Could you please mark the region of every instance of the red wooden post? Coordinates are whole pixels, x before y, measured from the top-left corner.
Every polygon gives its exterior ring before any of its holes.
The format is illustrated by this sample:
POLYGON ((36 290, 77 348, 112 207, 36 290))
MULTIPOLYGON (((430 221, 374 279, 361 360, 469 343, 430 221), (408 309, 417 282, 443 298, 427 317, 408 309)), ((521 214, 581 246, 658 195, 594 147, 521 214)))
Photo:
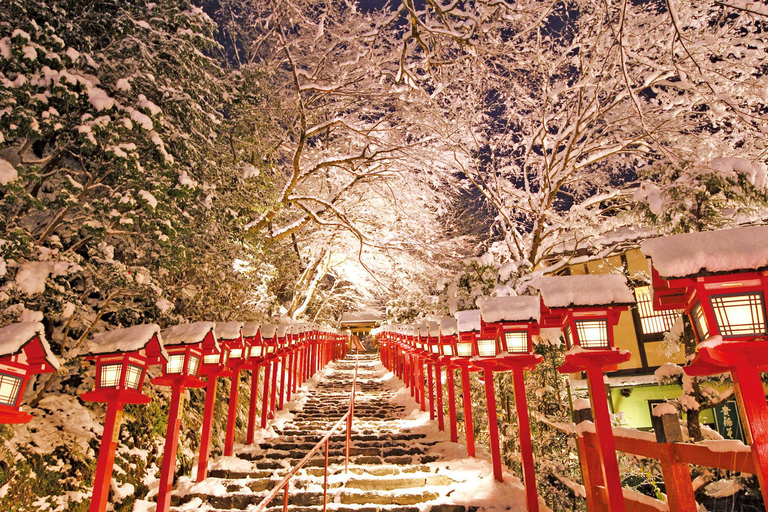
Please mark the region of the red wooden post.
POLYGON ((748 439, 757 472, 764 503, 768 503, 768 407, 763 386, 758 368, 753 365, 742 364, 732 368, 731 373, 733 378, 737 401, 742 413, 742 419, 748 439))
POLYGON ((287 386, 286 384, 286 401, 290 401, 294 382, 293 376, 294 368, 294 358, 295 350, 291 348, 291 350, 287 357, 288 359, 287 386))
POLYGON ((475 457, 474 429, 472 413, 471 393, 470 389, 469 368, 468 362, 464 362, 461 366, 462 389, 466 439, 468 456, 475 457))
POLYGON ((450 438, 452 442, 458 442, 458 435, 456 411, 455 389, 454 376, 454 372, 455 368, 450 364, 446 366, 446 371, 448 391, 449 411, 449 422, 450 438))
POLYGON ((426 413, 426 399, 425 395, 426 391, 425 386, 424 363, 423 359, 419 356, 418 371, 418 380, 419 392, 421 411, 426 413))
POLYGON ((439 431, 444 431, 444 411, 443 400, 442 377, 442 366, 437 363, 435 364, 436 376, 437 413, 438 427, 439 431))
POLYGON ((265 373, 262 396, 261 423, 261 428, 265 429, 267 425, 268 414, 269 410, 270 381, 272 362, 268 360, 265 364, 265 373))
POLYGON ((201 482, 207 477, 208 461, 210 449, 215 402, 217 383, 217 377, 212 375, 207 377, 206 396, 203 419, 197 475, 196 481, 201 482))
POLYGON ((238 368, 232 370, 231 382, 229 400, 229 404, 227 422, 227 428, 225 436, 224 455, 227 456, 231 456, 233 452, 236 419, 237 413, 237 406, 239 391, 240 369, 238 368))
POLYGON ((262 365, 256 364, 252 371, 252 376, 250 400, 247 428, 246 443, 249 445, 254 443, 255 437, 255 431, 258 400, 258 387, 260 367, 262 365))
POLYGON ((589 512, 609 512, 608 508, 599 501, 597 491, 600 488, 604 487, 602 467, 599 455, 597 450, 590 441, 594 439, 594 435, 588 435, 582 434, 577 436, 582 477, 584 487, 586 496, 587 508, 589 512))
POLYGON ((116 447, 119 439, 120 425, 122 416, 123 404, 116 402, 108 402, 104 424, 102 437, 95 475, 94 487, 89 512, 104 512, 106 509, 107 501, 111 485, 111 481, 114 463, 116 447))
POLYGON ((538 512, 539 508, 538 503, 538 498, 535 474, 535 466, 533 456, 529 415, 524 378, 524 371, 522 367, 518 367, 512 369, 514 397, 518 422, 518 428, 520 443, 524 482, 526 493, 526 501, 528 512, 538 512))
POLYGON ((175 470, 175 466, 182 415, 183 394, 185 389, 184 386, 173 386, 167 427, 165 449, 163 453, 163 457, 160 481, 157 500, 156 512, 168 512, 170 505, 175 470))
POLYGON ((489 435, 491 447, 494 478, 499 482, 503 481, 498 427, 498 423, 493 375, 493 369, 492 364, 483 364, 483 371, 487 403, 487 412, 489 425, 489 435))
POLYGON ((285 383, 286 377, 286 363, 287 355, 283 354, 281 358, 281 372, 280 379, 279 402, 278 409, 282 410, 284 406, 285 383))
POLYGON ((427 359, 426 366, 428 375, 428 379, 429 403, 429 407, 430 419, 433 420, 435 419, 435 407, 434 398, 433 375, 433 369, 434 365, 427 359))
POLYGON ((277 382, 278 368, 280 361, 279 357, 275 357, 272 362, 273 368, 272 374, 271 393, 270 401, 269 414, 270 419, 275 417, 275 413, 277 389, 277 382))
POLYGON ((594 415, 597 438, 597 444, 608 501, 608 507, 611 512, 623 512, 625 508, 623 493, 616 454, 615 444, 607 401, 603 370, 600 366, 588 365, 586 369, 590 397, 594 415))
POLYGON ((658 447, 663 451, 659 458, 661 465, 667 498, 667 502, 670 511, 681 512, 697 512, 699 509, 694 497, 694 491, 691 476, 690 469, 687 463, 678 461, 674 452, 673 445, 669 443, 659 443, 658 447))

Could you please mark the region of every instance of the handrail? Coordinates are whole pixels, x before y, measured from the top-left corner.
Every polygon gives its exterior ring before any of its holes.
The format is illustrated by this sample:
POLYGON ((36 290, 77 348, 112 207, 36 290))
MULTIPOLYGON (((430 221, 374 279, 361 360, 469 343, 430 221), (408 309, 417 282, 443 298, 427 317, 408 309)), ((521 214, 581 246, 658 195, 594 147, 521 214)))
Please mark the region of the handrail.
POLYGON ((339 428, 342 422, 346 422, 345 456, 345 474, 348 470, 351 436, 351 431, 354 412, 354 404, 356 392, 358 373, 359 360, 356 359, 355 370, 351 391, 350 400, 347 412, 338 420, 327 434, 290 470, 279 484, 273 488, 267 496, 255 507, 254 512, 261 512, 265 510, 268 505, 279 493, 282 489, 284 491, 283 512, 287 511, 289 497, 290 479, 324 446, 324 495, 323 511, 326 512, 327 506, 328 466, 329 439, 339 428))

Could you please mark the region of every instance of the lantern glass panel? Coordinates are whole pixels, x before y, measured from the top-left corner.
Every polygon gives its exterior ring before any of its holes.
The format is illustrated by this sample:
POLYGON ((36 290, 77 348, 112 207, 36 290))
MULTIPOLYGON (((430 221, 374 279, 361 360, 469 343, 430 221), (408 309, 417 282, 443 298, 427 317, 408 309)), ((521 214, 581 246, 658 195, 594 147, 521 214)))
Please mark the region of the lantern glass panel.
POLYGON ((221 358, 221 354, 210 354, 212 355, 208 355, 204 356, 203 360, 204 364, 218 364, 221 358))
POLYGON ((126 376, 126 384, 127 388, 132 389, 138 389, 140 384, 141 377, 143 372, 143 368, 139 366, 133 365, 132 364, 128 366, 126 376))
POLYGON ((453 354, 453 348, 452 346, 448 344, 444 344, 443 346, 442 344, 443 355, 448 356, 452 356, 453 354))
POLYGON ((702 308, 700 303, 697 303, 694 307, 691 312, 691 317, 696 330, 700 340, 702 341, 709 338, 709 331, 705 320, 703 308, 702 308))
POLYGON ((573 339, 571 327, 570 325, 566 325, 565 329, 563 331, 566 343, 566 347, 569 349, 573 347, 573 339))
POLYGON ((459 341, 461 342, 457 342, 457 355, 461 357, 472 357, 472 342, 463 342, 459 341))
POLYGON ((766 325, 762 293, 756 292, 747 294, 714 296, 710 299, 720 334, 725 337, 730 336, 766 334, 766 325))
POLYGON ((273 354, 275 350, 275 347, 271 345, 267 346, 267 353, 269 354, 273 354))
POLYGON ((100 372, 99 387, 117 387, 119 384, 123 364, 106 364, 100 366, 100 372))
POLYGON ((434 354, 439 354, 439 345, 435 343, 430 345, 430 351, 434 354))
POLYGON ((231 349, 230 352, 230 358, 234 359, 238 359, 242 357, 243 351, 244 350, 237 348, 239 349, 231 349))
POLYGON ((182 373, 184 366, 184 362, 185 356, 182 352, 182 354, 174 354, 170 355, 167 363, 166 364, 166 373, 171 374, 177 374, 182 373))
POLYGON ((18 397, 23 380, 21 377, 4 374, 0 374, 0 404, 5 405, 15 406, 18 399, 18 397))
POLYGON ((482 357, 492 357, 497 355, 497 348, 495 339, 478 339, 478 355, 482 357))
POLYGON ((609 344, 608 339, 608 329, 607 320, 576 320, 575 322, 579 344, 582 348, 608 348, 609 344))
POLYGON ((528 344, 528 336, 527 332, 505 332, 505 339, 508 351, 515 353, 526 353, 529 351, 528 344))
POLYGON ((187 365, 187 372, 189 375, 196 376, 200 365, 200 357, 194 355, 190 355, 187 365))

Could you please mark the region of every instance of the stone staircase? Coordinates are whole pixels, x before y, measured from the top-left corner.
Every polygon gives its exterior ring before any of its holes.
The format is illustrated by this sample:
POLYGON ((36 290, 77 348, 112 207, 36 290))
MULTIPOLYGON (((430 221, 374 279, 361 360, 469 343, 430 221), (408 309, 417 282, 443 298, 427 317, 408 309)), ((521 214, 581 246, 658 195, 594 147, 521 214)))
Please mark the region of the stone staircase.
MULTIPOLYGON (((292 418, 281 426, 273 427, 278 436, 261 438, 254 446, 236 446, 236 456, 216 461, 205 483, 180 482, 173 498, 173 510, 222 511, 247 510, 256 506, 332 427, 347 410, 356 360, 360 363, 348 473, 344 469, 345 434, 343 429, 331 438, 329 444, 328 509, 340 512, 420 512, 473 512, 479 508, 451 501, 451 492, 467 476, 459 476, 438 463, 442 455, 432 449, 439 443, 425 433, 402 427, 405 406, 395 401, 396 388, 381 379, 386 374, 376 355, 363 354, 330 364, 325 376, 295 407, 292 418)), ((290 481, 289 510, 296 512, 323 511, 324 454, 322 449, 290 481)), ((269 511, 282 510, 283 494, 282 490, 267 507, 269 511)))

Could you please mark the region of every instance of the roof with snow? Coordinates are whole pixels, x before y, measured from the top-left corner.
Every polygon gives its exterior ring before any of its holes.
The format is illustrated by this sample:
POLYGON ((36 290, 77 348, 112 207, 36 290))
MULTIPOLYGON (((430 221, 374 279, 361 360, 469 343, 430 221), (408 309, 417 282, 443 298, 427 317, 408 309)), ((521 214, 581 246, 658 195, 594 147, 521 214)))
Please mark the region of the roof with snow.
POLYGON ((481 314, 479 309, 475 310, 460 311, 455 313, 455 315, 459 332, 466 332, 479 331, 481 328, 481 314))
POLYGON ((215 326, 216 334, 218 340, 233 340, 238 339, 241 335, 241 331, 243 327, 243 322, 238 322, 216 322, 215 326))
POLYGON ((456 335, 458 333, 458 329, 457 320, 452 317, 443 317, 440 322, 440 331, 441 335, 448 336, 456 335))
POLYGON ((679 234, 661 237, 644 241, 641 246, 642 252, 652 260, 653 266, 662 278, 677 278, 690 277, 710 273, 720 273, 768 269, 768 226, 750 226, 717 231, 679 234))
POLYGON ((180 324, 166 328, 162 332, 162 337, 164 346, 190 345, 202 343, 210 333, 213 340, 213 344, 218 352, 219 350, 218 344, 212 331, 215 329, 215 322, 196 322, 180 324))
POLYGON ((245 322, 242 329, 242 333, 244 337, 251 338, 256 337, 259 331, 261 325, 256 322, 245 322))
POLYGON ((357 324, 380 323, 384 321, 384 317, 378 314, 371 312, 347 312, 342 315, 341 320, 341 325, 357 324))
POLYGON ((143 349, 156 337, 159 343, 163 357, 168 357, 163 346, 159 326, 156 324, 143 324, 93 335, 92 339, 87 342, 86 347, 87 355, 96 355, 112 353, 123 353, 139 351, 143 349))
POLYGON ((545 306, 549 308, 563 308, 575 306, 592 306, 629 305, 635 303, 634 295, 628 286, 624 276, 617 274, 606 274, 604 275, 587 275, 542 277, 533 281, 532 286, 540 291, 545 306))
POLYGON ((288 333, 292 332, 292 325, 290 324, 281 324, 277 325, 277 334, 278 338, 282 338, 283 337, 288 333))
POLYGON ((277 326, 273 324, 263 324, 260 328, 262 339, 271 339, 276 335, 277 326))
POLYGON ((539 321, 541 312, 539 296, 513 296, 509 297, 478 297, 477 304, 480 309, 482 320, 488 323, 501 322, 524 322, 539 321))
POLYGON ((58 359, 52 352, 44 333, 44 327, 42 323, 36 322, 21 322, 0 328, 0 356, 8 356, 20 353, 25 346, 34 339, 38 338, 45 353, 45 359, 53 368, 57 369, 61 366, 58 359))

